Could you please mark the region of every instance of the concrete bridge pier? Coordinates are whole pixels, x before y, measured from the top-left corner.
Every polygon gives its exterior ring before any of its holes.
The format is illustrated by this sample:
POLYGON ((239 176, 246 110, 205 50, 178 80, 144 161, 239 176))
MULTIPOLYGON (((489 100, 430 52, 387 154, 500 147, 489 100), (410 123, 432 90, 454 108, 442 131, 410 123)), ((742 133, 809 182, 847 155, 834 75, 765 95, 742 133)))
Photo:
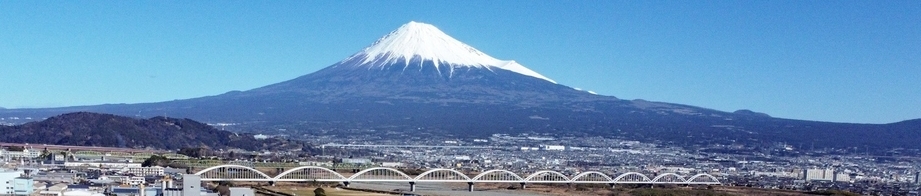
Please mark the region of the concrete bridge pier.
POLYGON ((409 182, 410 186, 410 192, 415 192, 416 187, 415 186, 415 182, 409 182))
POLYGON ((473 184, 474 184, 473 182, 469 182, 467 183, 468 185, 468 192, 473 192, 474 188, 473 184))
POLYGON ((349 187, 350 186, 350 182, 346 181, 343 181, 345 182, 341 182, 343 183, 344 187, 349 187))
POLYGON ((611 189, 615 189, 616 188, 616 184, 614 183, 609 183, 609 184, 611 188, 611 189))
POLYGON ((521 183, 520 184, 521 189, 526 189, 526 183, 523 182, 521 183))
POLYGON ((274 181, 270 181, 267 183, 271 186, 275 186, 276 182, 274 181))

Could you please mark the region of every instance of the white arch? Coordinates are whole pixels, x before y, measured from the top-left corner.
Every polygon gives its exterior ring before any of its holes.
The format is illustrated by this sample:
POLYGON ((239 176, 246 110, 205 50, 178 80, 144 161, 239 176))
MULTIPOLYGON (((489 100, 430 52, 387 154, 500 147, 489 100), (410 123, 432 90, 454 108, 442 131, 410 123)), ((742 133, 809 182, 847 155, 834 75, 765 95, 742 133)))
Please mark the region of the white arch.
POLYGON ((471 181, 471 177, 470 179, 469 176, 466 175, 453 169, 449 169, 440 168, 436 169, 433 169, 422 173, 412 180, 417 181, 418 181, 422 178, 432 173, 440 171, 448 171, 456 174, 463 177, 466 181, 471 181))
POLYGON ((648 182, 652 180, 647 176, 643 174, 635 172, 628 172, 623 174, 622 174, 618 176, 611 181, 616 182, 618 182, 625 177, 629 176, 630 175, 638 175, 642 177, 644 181, 648 182))
POLYGON ((200 176, 205 173, 209 171, 221 168, 237 168, 249 170, 255 172, 259 174, 267 179, 273 179, 273 178, 262 172, 250 167, 239 165, 234 165, 228 164, 226 165, 221 165, 210 167, 195 173, 195 175, 199 175, 200 176))
POLYGON ((476 176, 471 180, 475 182, 480 180, 479 179, 488 174, 493 173, 497 173, 495 172, 510 174, 517 179, 519 180, 517 181, 525 181, 521 177, 514 173, 506 170, 501 170, 497 169, 495 170, 489 170, 482 173, 476 176))
POLYGON ((543 171, 538 171, 528 176, 524 179, 525 182, 529 182, 531 179, 536 177, 539 175, 549 173, 563 178, 567 182, 571 181, 570 180, 567 176, 559 172, 550 170, 541 170, 543 171))
POLYGON ((334 171, 327 168, 316 166, 301 166, 303 167, 299 167, 291 169, 290 169, 279 174, 273 179, 278 180, 279 180, 285 176, 286 175, 293 172, 304 169, 319 169, 333 174, 343 180, 349 179, 339 173, 334 171))
MULTIPOLYGON (((705 173, 697 174, 685 179, 684 176, 673 173, 666 173, 656 176, 652 179, 642 173, 634 172, 630 172, 624 173, 612 179, 611 176, 595 171, 589 171, 580 173, 570 178, 557 171, 547 170, 538 171, 523 178, 515 173, 507 170, 489 170, 479 174, 472 178, 460 172, 453 169, 446 169, 442 168, 434 169, 424 172, 414 178, 401 171, 392 168, 378 167, 362 170, 348 177, 346 177, 339 173, 327 168, 315 166, 303 166, 287 170, 274 177, 271 177, 264 173, 251 167, 241 165, 229 164, 210 167, 195 173, 195 175, 203 175, 216 169, 227 168, 232 168, 254 172, 265 179, 247 179, 246 177, 210 178, 204 178, 203 180, 259 181, 288 181, 297 179, 281 179, 286 176, 298 171, 305 169, 316 169, 333 174, 336 177, 328 176, 330 178, 339 178, 337 179, 316 179, 316 180, 329 182, 344 181, 387 181, 400 182, 431 181, 470 182, 515 182, 526 183, 537 178, 544 174, 554 175, 567 181, 536 181, 539 182, 558 182, 581 183, 648 183, 687 184, 721 184, 716 177, 705 173), (379 170, 389 171, 397 173, 394 175, 382 173, 391 177, 401 176, 402 179, 366 179, 357 179, 361 176, 369 172, 379 170), (447 171, 462 177, 457 180, 452 180, 422 179, 440 171, 447 171), (638 175, 640 181, 630 182, 622 182, 624 179, 634 175, 638 175), (670 176, 676 176, 680 182, 658 182, 670 176), (595 174, 600 175, 604 180, 598 180, 597 177, 591 177, 596 180, 579 181, 579 180, 595 174), (497 179, 483 180, 487 177, 500 177, 497 179), (497 176, 488 176, 492 174, 497 176)), ((326 177, 326 174, 318 173, 326 177)))
POLYGON ((652 179, 652 182, 659 182, 659 180, 665 177, 669 176, 673 176, 677 177, 679 181, 684 182, 687 180, 682 176, 675 173, 665 173, 660 175, 659 175, 652 179))
POLYGON ((689 183, 694 182, 694 180, 700 177, 707 177, 711 180, 717 183, 720 183, 718 179, 715 177, 709 174, 703 173, 692 176, 685 181, 689 183))
POLYGON ((613 181, 613 179, 609 176, 603 173, 595 171, 588 171, 586 172, 585 172, 578 174, 571 179, 570 181, 577 182, 577 180, 585 176, 593 174, 597 174, 600 175, 608 181, 613 181))
POLYGON ((392 168, 382 167, 373 167, 375 168, 371 168, 360 171, 359 172, 354 174, 347 179, 347 180, 351 181, 355 179, 357 177, 371 171, 378 170, 386 170, 395 172, 408 180, 413 180, 413 178, 406 174, 398 170, 392 168))

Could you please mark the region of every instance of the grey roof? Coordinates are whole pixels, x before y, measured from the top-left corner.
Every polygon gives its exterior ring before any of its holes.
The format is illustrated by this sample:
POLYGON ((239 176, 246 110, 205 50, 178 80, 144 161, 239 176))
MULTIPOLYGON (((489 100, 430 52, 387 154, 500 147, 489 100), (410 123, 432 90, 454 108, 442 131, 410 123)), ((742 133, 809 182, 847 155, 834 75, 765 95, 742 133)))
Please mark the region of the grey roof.
POLYGON ((68 184, 67 189, 88 189, 91 187, 88 185, 82 185, 76 184, 78 185, 69 185, 68 184))
POLYGON ((137 188, 113 188, 112 191, 112 193, 139 193, 139 189, 137 188))

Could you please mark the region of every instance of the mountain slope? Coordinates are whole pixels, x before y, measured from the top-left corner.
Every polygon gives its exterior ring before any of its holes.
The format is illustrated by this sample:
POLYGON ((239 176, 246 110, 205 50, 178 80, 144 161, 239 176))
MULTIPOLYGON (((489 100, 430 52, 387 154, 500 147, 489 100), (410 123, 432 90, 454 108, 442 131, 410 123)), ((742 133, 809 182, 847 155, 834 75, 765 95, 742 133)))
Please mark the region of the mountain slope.
POLYGON ((424 102, 507 103, 518 104, 531 104, 535 101, 559 102, 576 99, 609 99, 609 97, 586 96, 586 93, 561 85, 557 85, 554 81, 513 61, 498 60, 445 34, 432 25, 411 21, 385 36, 366 48, 340 62, 318 71, 292 80, 244 92, 244 96, 262 96, 268 94, 294 93, 299 99, 319 101, 326 103, 347 100, 375 98, 380 99, 413 100, 424 102))
POLYGON ((252 135, 240 134, 218 130, 208 125, 188 119, 181 119, 158 117, 147 119, 137 119, 113 115, 83 112, 55 116, 39 122, 35 122, 14 126, 0 126, 0 141, 16 143, 30 143, 64 145, 141 148, 166 149, 177 149, 185 147, 206 147, 214 149, 239 148, 249 150, 257 150, 277 148, 282 149, 301 148, 300 144, 290 143, 276 139, 256 140, 252 135))

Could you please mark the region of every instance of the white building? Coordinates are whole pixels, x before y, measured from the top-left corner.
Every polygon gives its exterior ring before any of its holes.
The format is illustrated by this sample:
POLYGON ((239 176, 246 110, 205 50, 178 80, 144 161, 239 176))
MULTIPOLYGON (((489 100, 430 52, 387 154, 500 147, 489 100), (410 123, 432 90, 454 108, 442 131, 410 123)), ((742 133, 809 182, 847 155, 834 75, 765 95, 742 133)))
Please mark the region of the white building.
POLYGON ((396 167, 400 167, 404 166, 404 164, 400 162, 382 162, 381 165, 383 167, 392 167, 390 168, 396 167))
POLYGON ((94 162, 65 162, 64 165, 66 167, 79 167, 83 166, 87 167, 110 168, 125 168, 138 167, 142 167, 142 163, 126 162, 111 162, 98 161, 94 162))
POLYGON ((921 172, 915 172, 915 179, 914 177, 915 181, 914 180, 915 184, 916 185, 921 185, 921 172))
POLYGON ((24 171, 20 170, 4 170, 0 169, 0 195, 14 195, 14 181, 16 178, 21 177, 24 173, 24 171))
POLYGON ((372 163, 371 159, 363 158, 343 158, 342 161, 342 163, 355 164, 368 164, 372 163))
POLYGON ((34 192, 35 188, 34 185, 34 181, 32 178, 24 177, 19 177, 14 179, 12 183, 11 183, 13 187, 14 195, 21 196, 25 196, 30 195, 34 192))
POLYGON ((808 181, 810 180, 833 181, 843 182, 847 182, 851 181, 850 176, 842 172, 837 174, 834 169, 806 169, 804 172, 804 179, 808 181))
POLYGON ((128 184, 134 186, 138 186, 145 183, 145 179, 144 177, 140 177, 137 176, 133 177, 129 177, 127 183, 128 184))
POLYGON ((0 157, 5 160, 17 159, 24 158, 29 158, 27 159, 35 158, 39 157, 41 155, 41 151, 26 148, 22 151, 8 151, 1 149, 0 150, 0 157))
POLYGON ((561 151, 565 150, 565 146, 559 145, 542 145, 539 147, 543 150, 550 151, 561 151))
POLYGON ((533 147, 520 147, 521 152, 522 151, 536 150, 539 148, 533 147))
POLYGON ((851 181, 850 177, 851 176, 847 174, 842 172, 838 172, 840 173, 835 174, 835 178, 834 180, 838 182, 849 182, 851 181))
POLYGON ((833 176, 833 170, 827 169, 806 169, 804 172, 805 180, 809 181, 812 180, 819 180, 832 181, 833 176))
POLYGON ((165 172, 164 173, 164 168, 159 166, 155 166, 151 167, 127 167, 126 172, 126 173, 130 174, 134 174, 136 176, 163 176, 165 172))
POLYGON ((297 163, 302 166, 315 166, 328 167, 332 167, 333 165, 334 164, 330 161, 305 161, 297 163))
POLYGON ((695 172, 697 170, 693 168, 679 167, 663 167, 659 169, 659 172, 664 173, 674 173, 684 175, 688 175, 695 172))

